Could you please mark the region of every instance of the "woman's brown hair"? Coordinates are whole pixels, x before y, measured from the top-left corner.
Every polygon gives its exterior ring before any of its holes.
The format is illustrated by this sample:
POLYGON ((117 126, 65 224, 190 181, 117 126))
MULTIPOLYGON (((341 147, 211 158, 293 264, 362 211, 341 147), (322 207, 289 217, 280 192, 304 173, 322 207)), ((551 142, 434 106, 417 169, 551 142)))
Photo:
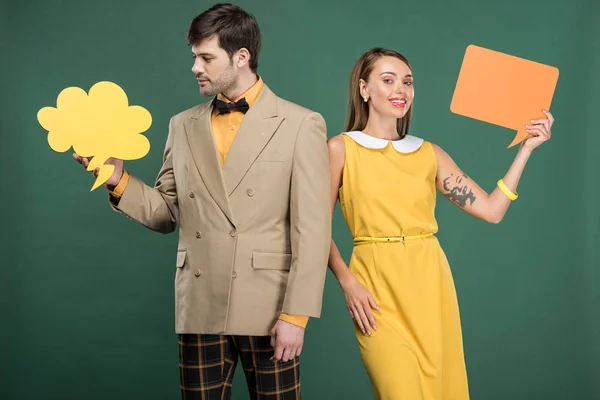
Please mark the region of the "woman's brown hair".
MULTIPOLYGON (((363 130, 366 126, 369 114, 369 107, 367 102, 364 102, 360 94, 360 86, 359 82, 361 78, 367 83, 376 61, 380 58, 385 56, 397 58, 406 63, 409 68, 411 67, 407 59, 401 54, 396 51, 377 47, 370 50, 363 54, 356 62, 353 68, 350 79, 348 97, 348 120, 346 128, 346 132, 363 130)), ((413 107, 411 106, 405 116, 397 120, 397 132, 402 140, 407 134, 409 130, 413 107)))

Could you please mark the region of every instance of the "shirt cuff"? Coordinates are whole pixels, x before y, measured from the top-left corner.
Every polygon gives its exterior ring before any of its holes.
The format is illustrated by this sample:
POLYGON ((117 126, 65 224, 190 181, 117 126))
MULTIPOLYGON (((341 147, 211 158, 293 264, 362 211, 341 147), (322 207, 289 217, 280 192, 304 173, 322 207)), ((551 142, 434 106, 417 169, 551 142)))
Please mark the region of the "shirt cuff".
POLYGON ((281 320, 295 325, 304 328, 306 328, 309 318, 308 316, 293 315, 282 313, 279 318, 281 320))
POLYGON ((121 178, 119 182, 115 188, 111 191, 109 189, 109 193, 114 197, 118 199, 121 197, 128 183, 130 174, 125 170, 123 170, 123 173, 121 178))

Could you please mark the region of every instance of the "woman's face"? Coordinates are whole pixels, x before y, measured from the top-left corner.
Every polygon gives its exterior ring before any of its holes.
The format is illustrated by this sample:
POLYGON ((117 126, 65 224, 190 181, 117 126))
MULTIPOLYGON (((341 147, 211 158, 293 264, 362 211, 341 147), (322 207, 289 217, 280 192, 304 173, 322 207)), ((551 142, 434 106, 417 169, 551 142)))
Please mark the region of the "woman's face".
POLYGON ((362 97, 368 99, 370 109, 368 114, 372 116, 374 111, 384 117, 403 118, 406 114, 411 106, 414 98, 414 92, 412 72, 406 63, 395 57, 385 56, 377 60, 367 82, 360 80, 360 92, 362 97))

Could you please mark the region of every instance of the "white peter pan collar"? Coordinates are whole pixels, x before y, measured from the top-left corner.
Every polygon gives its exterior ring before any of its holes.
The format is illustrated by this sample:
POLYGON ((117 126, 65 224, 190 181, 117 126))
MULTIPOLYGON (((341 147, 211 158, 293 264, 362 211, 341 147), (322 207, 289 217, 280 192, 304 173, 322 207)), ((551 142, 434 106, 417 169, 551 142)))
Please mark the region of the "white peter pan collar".
POLYGON ((362 146, 373 149, 381 149, 386 147, 391 142, 395 150, 401 153, 410 153, 419 149, 424 141, 424 139, 410 135, 405 136, 403 139, 393 141, 375 137, 368 135, 360 131, 352 131, 343 133, 362 146))

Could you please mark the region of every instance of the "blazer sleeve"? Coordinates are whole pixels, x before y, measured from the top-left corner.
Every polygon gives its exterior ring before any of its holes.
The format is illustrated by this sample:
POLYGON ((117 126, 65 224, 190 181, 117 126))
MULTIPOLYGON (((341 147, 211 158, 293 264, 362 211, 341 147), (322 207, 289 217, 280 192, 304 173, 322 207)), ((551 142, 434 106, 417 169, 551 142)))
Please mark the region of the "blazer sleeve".
POLYGON ((323 292, 331 239, 330 180, 326 127, 326 123, 321 115, 314 112, 306 116, 301 124, 297 135, 293 158, 290 195, 290 233, 292 257, 282 312, 289 314, 316 317, 320 317, 323 292))
POLYGON ((173 117, 169 124, 169 132, 163 154, 163 163, 153 187, 148 186, 139 179, 131 175, 123 192, 119 199, 109 195, 109 201, 113 209, 137 221, 149 229, 162 233, 171 233, 176 229, 179 212, 177 194, 172 161, 173 137, 173 117))

